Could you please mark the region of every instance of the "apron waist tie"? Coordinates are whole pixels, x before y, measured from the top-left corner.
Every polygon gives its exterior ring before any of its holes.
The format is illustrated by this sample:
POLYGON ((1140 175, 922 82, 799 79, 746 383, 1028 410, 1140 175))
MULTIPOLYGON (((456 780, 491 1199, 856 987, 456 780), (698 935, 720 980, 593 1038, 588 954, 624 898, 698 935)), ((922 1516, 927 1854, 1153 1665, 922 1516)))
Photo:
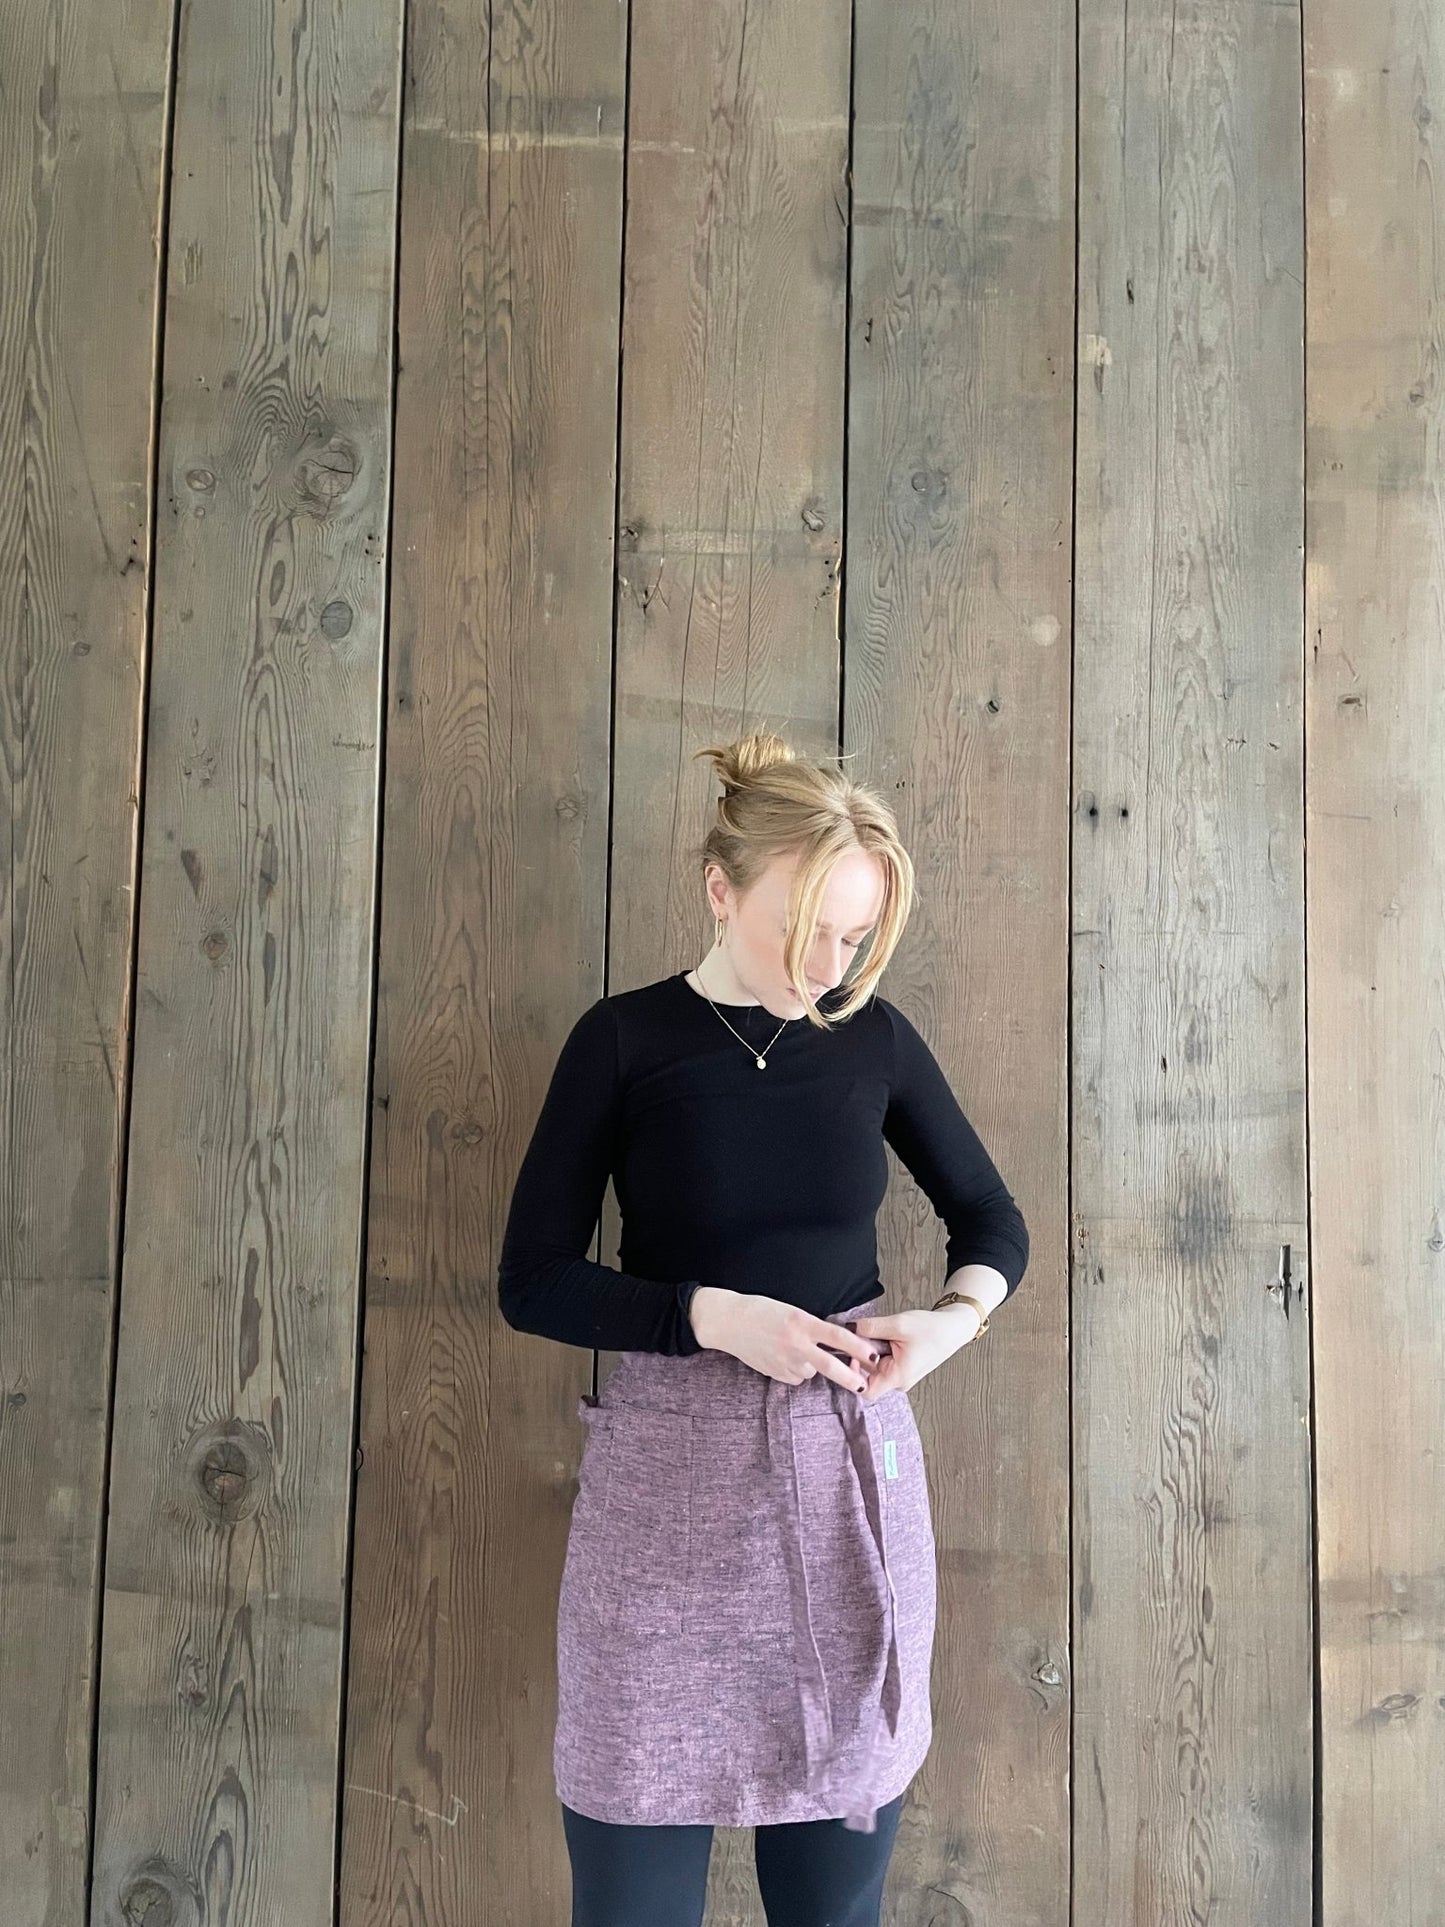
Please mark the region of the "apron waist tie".
POLYGON ((836 1731, 811 1609, 811 1594, 804 1552, 802 1498, 792 1430, 793 1402, 788 1395, 794 1388, 783 1381, 770 1379, 766 1397, 770 1464, 784 1487, 780 1519, 792 1601, 796 1667, 805 1749, 807 1791, 821 1797, 836 1797, 845 1805, 844 1825, 852 1831, 876 1831, 876 1809, 869 1795, 876 1763, 896 1733, 901 1700, 895 1591, 887 1557, 886 1513, 867 1410, 860 1395, 826 1381, 840 1419, 884 1577, 886 1647, 881 1701, 870 1717, 865 1754, 854 1776, 838 1785, 839 1767, 850 1736, 836 1731))

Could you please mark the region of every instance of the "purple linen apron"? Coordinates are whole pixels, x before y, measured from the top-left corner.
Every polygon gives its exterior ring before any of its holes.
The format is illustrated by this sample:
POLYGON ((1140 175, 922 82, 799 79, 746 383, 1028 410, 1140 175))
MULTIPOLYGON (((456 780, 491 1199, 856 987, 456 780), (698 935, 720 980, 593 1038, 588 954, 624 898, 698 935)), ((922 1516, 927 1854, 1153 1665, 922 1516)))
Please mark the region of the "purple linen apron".
MULTIPOLYGON (((577 1409, 587 1428, 559 1593, 554 1781, 561 1802, 598 1821, 748 1826, 841 1817, 852 1830, 875 1831, 876 1810, 905 1789, 931 1747, 930 1675, 936 1604, 935 1546, 922 1445, 907 1392, 895 1389, 871 1404, 819 1373, 797 1386, 767 1377, 725 1352, 709 1350, 684 1357, 625 1351, 594 1404, 585 1394, 577 1409)), ((881 1300, 831 1315, 840 1324, 871 1314, 881 1300)))

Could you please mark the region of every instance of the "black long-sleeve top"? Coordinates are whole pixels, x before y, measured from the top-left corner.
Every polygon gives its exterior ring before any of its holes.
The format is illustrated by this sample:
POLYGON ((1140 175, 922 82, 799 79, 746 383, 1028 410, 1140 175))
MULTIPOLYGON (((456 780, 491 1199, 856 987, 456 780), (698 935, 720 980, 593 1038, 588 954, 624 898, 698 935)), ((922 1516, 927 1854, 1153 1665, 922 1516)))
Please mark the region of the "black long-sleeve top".
MULTIPOLYGON (((999 1269, 1012 1295, 1028 1265, 1029 1241, 1024 1219, 925 1041, 901 1011, 878 994, 835 1028, 819 1032, 804 1016, 781 1022, 762 1005, 712 1005, 679 974, 595 1001, 577 1020, 562 1046, 516 1180, 500 1252, 497 1301, 512 1328, 579 1346, 688 1355, 702 1350, 690 1323, 691 1294, 704 1283, 794 1302, 821 1317, 882 1296, 874 1224, 890 1175, 884 1144, 891 1144, 947 1228, 946 1275, 972 1261, 999 1269), (610 1175, 622 1214, 618 1269, 587 1257, 610 1175)), ((842 986, 816 1001, 826 1016, 846 994, 842 986)))

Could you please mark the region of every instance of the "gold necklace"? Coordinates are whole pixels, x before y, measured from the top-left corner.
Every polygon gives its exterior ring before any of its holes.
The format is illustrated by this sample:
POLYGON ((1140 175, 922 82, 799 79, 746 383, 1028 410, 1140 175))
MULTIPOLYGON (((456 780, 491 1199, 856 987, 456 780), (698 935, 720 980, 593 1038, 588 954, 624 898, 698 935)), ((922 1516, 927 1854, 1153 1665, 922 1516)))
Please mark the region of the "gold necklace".
MULTIPOLYGON (((723 1015, 704 989, 702 993, 721 1020, 732 1033, 754 1057, 757 1069, 767 1068, 765 1053, 758 1053, 757 1049, 746 1039, 741 1036, 723 1015)), ((776 1042, 782 1031, 790 1020, 784 1020, 778 1031, 765 1049, 770 1050, 776 1042)))

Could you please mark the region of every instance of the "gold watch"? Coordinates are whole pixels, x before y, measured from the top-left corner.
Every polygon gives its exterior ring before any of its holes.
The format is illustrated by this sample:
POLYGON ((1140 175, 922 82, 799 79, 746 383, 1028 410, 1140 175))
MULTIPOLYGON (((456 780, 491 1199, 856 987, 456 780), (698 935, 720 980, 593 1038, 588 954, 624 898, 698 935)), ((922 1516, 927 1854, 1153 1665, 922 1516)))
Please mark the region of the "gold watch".
POLYGON ((981 1335, 989 1329, 988 1309, 977 1298, 957 1291, 950 1291, 938 1300, 931 1309, 936 1310, 955 1303, 967 1303, 973 1306, 979 1315, 980 1322, 976 1336, 981 1335))

